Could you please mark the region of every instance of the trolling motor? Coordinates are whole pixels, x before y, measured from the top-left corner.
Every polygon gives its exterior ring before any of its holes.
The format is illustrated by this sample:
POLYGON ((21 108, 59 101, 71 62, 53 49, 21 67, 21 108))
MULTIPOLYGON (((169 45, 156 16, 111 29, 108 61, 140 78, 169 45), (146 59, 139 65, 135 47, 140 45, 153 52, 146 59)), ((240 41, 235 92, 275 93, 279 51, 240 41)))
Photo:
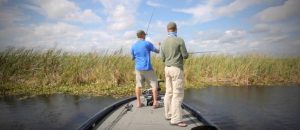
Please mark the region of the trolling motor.
MULTIPOLYGON (((142 96, 143 94, 145 101, 146 99, 146 105, 148 106, 152 106, 153 104, 153 95, 152 88, 150 88, 145 90, 142 92, 142 96)), ((162 82, 164 82, 164 80, 160 80, 159 78, 158 82, 158 86, 157 91, 158 91, 157 96, 157 100, 161 102, 162 104, 163 102, 163 96, 164 95, 160 94, 161 89, 160 84, 162 82)))

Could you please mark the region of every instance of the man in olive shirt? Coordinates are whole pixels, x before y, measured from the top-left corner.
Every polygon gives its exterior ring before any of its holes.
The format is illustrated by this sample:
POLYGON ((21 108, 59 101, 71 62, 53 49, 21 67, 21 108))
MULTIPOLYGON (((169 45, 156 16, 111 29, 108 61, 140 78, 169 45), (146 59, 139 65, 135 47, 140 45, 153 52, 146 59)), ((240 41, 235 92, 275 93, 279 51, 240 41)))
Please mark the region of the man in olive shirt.
POLYGON ((181 38, 177 37, 177 27, 176 23, 172 22, 170 22, 167 26, 168 36, 163 42, 161 49, 161 53, 162 59, 165 64, 166 91, 164 100, 165 108, 165 118, 170 121, 171 124, 176 125, 181 127, 185 127, 188 125, 182 121, 182 115, 183 117, 181 105, 183 101, 184 95, 184 81, 183 64, 183 60, 188 58, 188 54, 186 49, 184 40, 181 38))

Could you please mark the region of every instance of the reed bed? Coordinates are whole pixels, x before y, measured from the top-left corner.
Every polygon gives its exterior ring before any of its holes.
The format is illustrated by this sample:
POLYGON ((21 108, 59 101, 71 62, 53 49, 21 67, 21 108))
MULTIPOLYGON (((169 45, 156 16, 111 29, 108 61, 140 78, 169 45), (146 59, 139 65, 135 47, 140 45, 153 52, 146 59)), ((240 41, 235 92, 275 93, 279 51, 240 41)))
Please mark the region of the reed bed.
MULTIPOLYGON (((90 95, 113 96, 117 97, 121 96, 132 95, 134 91, 135 84, 134 63, 131 59, 131 56, 120 51, 116 51, 112 53, 86 53, 76 54, 63 52, 59 50, 49 50, 45 52, 41 52, 27 49, 9 49, 0 53, 0 96, 13 95, 33 95, 44 94, 63 93, 79 95, 90 95)), ((186 88, 199 88, 207 86, 237 86, 287 84, 300 84, 300 57, 278 58, 259 55, 233 56, 216 55, 204 55, 200 56, 191 56, 185 63, 184 69, 185 73, 186 88)), ((158 78, 164 79, 164 66, 158 55, 152 56, 152 63, 158 78)))

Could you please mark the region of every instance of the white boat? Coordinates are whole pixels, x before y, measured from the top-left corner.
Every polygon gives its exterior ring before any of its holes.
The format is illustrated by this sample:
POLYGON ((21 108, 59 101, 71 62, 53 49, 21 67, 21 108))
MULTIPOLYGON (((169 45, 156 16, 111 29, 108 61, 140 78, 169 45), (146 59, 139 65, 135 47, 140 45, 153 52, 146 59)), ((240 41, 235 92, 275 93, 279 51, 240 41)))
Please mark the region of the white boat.
POLYGON ((182 106, 183 110, 183 121, 187 124, 187 127, 180 127, 176 125, 171 125, 169 120, 166 120, 164 116, 164 110, 163 103, 164 95, 158 95, 158 101, 161 107, 153 109, 152 104, 152 94, 151 89, 147 89, 149 90, 144 91, 142 97, 142 103, 147 104, 143 107, 138 108, 136 105, 136 97, 129 97, 114 103, 98 112, 84 123, 81 126, 78 130, 192 130, 219 130, 219 128, 215 125, 201 116, 201 113, 196 109, 187 103, 183 102, 182 106))

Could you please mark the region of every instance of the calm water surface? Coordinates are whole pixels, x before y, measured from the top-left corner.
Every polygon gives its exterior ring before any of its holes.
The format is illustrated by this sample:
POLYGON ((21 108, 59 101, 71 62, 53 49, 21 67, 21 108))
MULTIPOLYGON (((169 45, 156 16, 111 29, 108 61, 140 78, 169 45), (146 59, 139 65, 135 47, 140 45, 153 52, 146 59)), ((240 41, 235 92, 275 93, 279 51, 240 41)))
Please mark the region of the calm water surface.
POLYGON ((223 130, 300 130, 300 86, 292 86, 290 87, 211 87, 199 90, 187 90, 185 94, 185 101, 193 105, 198 108, 204 117, 212 122, 218 126, 223 130))
MULTIPOLYGON (((300 129, 300 87, 293 86, 289 87, 211 87, 203 89, 194 89, 185 91, 185 102, 190 104, 199 109, 204 117, 212 122, 223 130, 234 130, 253 129, 261 130, 272 129, 279 130, 286 129, 295 130, 300 129)), ((25 99, 21 99, 17 97, 10 97, 0 98, 0 129, 7 130, 25 129, 32 130, 46 130, 50 129, 67 130, 73 130, 77 128, 91 116, 103 108, 118 100, 108 97, 97 97, 75 96, 56 94, 57 95, 43 96, 38 96, 25 99)))
POLYGON ((97 97, 75 96, 65 95, 59 94, 48 96, 38 96, 30 98, 25 99, 21 99, 17 97, 12 97, 0 98, 0 129, 3 130, 57 130, 73 130, 77 128, 85 121, 91 116, 96 113, 101 109, 107 106, 116 101, 117 100, 112 98, 106 97, 97 97))

